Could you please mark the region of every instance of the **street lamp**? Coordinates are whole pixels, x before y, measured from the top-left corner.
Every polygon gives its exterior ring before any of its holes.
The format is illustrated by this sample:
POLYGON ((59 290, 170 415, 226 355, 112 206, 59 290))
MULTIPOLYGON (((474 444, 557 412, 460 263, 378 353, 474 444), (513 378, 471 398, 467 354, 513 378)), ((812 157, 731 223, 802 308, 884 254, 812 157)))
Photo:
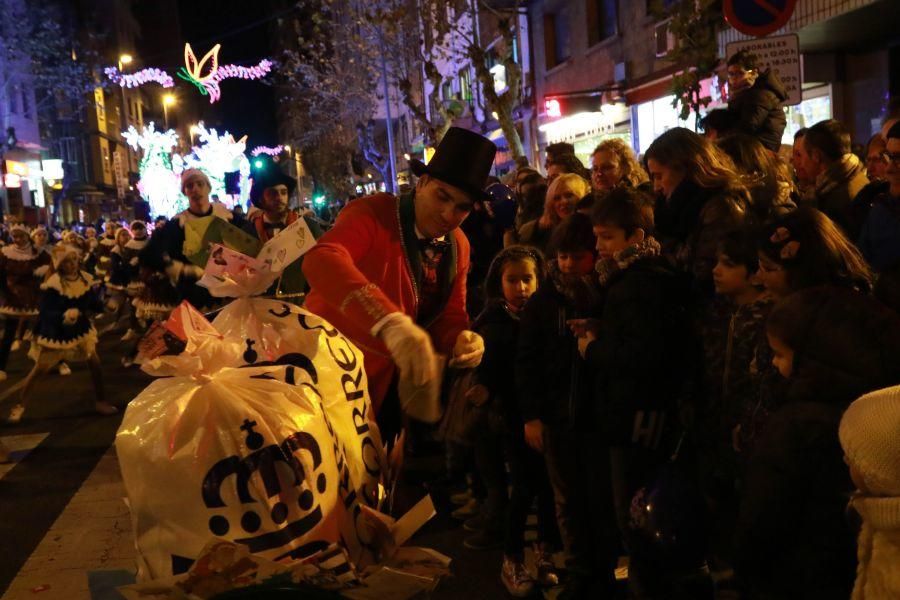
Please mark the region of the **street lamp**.
POLYGON ((131 63, 133 59, 132 55, 124 53, 119 56, 119 70, 121 71, 123 65, 127 65, 131 63))
POLYGON ((167 131, 169 127, 168 122, 168 106, 176 104, 176 97, 171 94, 164 94, 162 98, 162 102, 164 111, 164 118, 165 128, 167 131))
POLYGON ((196 124, 192 124, 189 129, 191 144, 193 147, 194 140, 194 136, 199 129, 197 125, 196 124))

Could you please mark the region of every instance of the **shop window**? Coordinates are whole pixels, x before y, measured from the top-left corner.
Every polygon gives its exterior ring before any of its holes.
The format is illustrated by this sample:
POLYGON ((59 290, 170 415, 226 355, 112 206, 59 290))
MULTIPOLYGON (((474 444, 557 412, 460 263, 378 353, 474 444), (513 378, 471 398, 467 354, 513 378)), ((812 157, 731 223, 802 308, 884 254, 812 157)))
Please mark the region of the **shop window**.
POLYGON ((544 31, 546 68, 550 69, 568 60, 571 54, 569 15, 568 7, 563 6, 556 13, 544 15, 544 31))
POLYGON ((617 0, 585 0, 586 2, 589 46, 592 46, 617 34, 617 0))

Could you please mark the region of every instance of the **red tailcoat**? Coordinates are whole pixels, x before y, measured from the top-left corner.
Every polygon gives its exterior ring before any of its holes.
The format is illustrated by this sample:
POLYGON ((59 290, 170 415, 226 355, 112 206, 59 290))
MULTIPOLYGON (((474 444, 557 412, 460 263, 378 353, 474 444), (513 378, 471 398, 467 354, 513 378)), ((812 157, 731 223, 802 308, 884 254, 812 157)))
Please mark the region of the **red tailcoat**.
MULTIPOLYGON (((377 194, 352 201, 341 211, 333 228, 322 236, 304 258, 303 269, 311 287, 304 307, 328 321, 357 345, 365 353, 365 366, 375 413, 379 410, 394 374, 395 366, 385 345, 369 333, 373 326, 386 315, 393 312, 405 313, 418 322, 418 245, 414 230, 414 216, 411 197, 400 199, 388 194, 377 194)), ((465 309, 466 277, 469 266, 469 243, 463 232, 457 228, 451 233, 453 250, 444 260, 449 261, 445 275, 441 302, 446 302, 438 315, 427 323, 420 323, 430 334, 436 351, 449 356, 459 333, 468 327, 468 316, 465 309)))

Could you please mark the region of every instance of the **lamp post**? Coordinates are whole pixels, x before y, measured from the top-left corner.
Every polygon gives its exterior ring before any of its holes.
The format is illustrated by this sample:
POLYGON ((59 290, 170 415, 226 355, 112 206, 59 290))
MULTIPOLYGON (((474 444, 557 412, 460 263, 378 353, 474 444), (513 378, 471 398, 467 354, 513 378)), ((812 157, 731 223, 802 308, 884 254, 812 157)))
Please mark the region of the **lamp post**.
MULTIPOLYGON (((129 127, 129 104, 126 92, 125 87, 121 85, 121 98, 122 102, 121 109, 121 129, 126 131, 129 127)), ((124 148, 127 163, 126 172, 126 176, 130 181, 130 175, 132 168, 132 156, 129 144, 121 144, 124 148)), ((118 59, 118 68, 121 74, 123 67, 132 63, 133 59, 132 55, 125 53, 121 53, 118 59)), ((117 189, 124 190, 124 186, 117 180, 117 189)), ((116 177, 120 178, 121 173, 116 173, 116 177)))
POLYGON ((196 133, 199 129, 197 125, 196 124, 192 124, 189 128, 190 142, 192 147, 194 142, 194 137, 196 133))
POLYGON ((168 106, 176 104, 176 99, 174 95, 170 94, 164 94, 162 98, 162 102, 164 111, 164 119, 165 129, 168 130, 169 129, 168 118, 168 106))

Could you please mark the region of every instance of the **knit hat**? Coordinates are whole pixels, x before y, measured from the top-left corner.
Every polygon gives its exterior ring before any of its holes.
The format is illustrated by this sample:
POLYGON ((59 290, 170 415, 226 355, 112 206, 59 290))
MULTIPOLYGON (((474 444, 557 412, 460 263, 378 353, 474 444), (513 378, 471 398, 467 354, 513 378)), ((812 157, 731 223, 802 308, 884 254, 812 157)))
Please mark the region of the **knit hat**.
POLYGON ((895 497, 900 496, 900 416, 900 386, 895 386, 866 394, 852 403, 843 415, 839 429, 839 438, 848 461, 862 477, 869 492, 874 495, 895 497))
POLYGON ((54 269, 58 269, 63 260, 71 256, 75 257, 76 261, 80 261, 81 253, 80 249, 72 245, 66 244, 59 244, 54 247, 51 253, 51 257, 54 269))

